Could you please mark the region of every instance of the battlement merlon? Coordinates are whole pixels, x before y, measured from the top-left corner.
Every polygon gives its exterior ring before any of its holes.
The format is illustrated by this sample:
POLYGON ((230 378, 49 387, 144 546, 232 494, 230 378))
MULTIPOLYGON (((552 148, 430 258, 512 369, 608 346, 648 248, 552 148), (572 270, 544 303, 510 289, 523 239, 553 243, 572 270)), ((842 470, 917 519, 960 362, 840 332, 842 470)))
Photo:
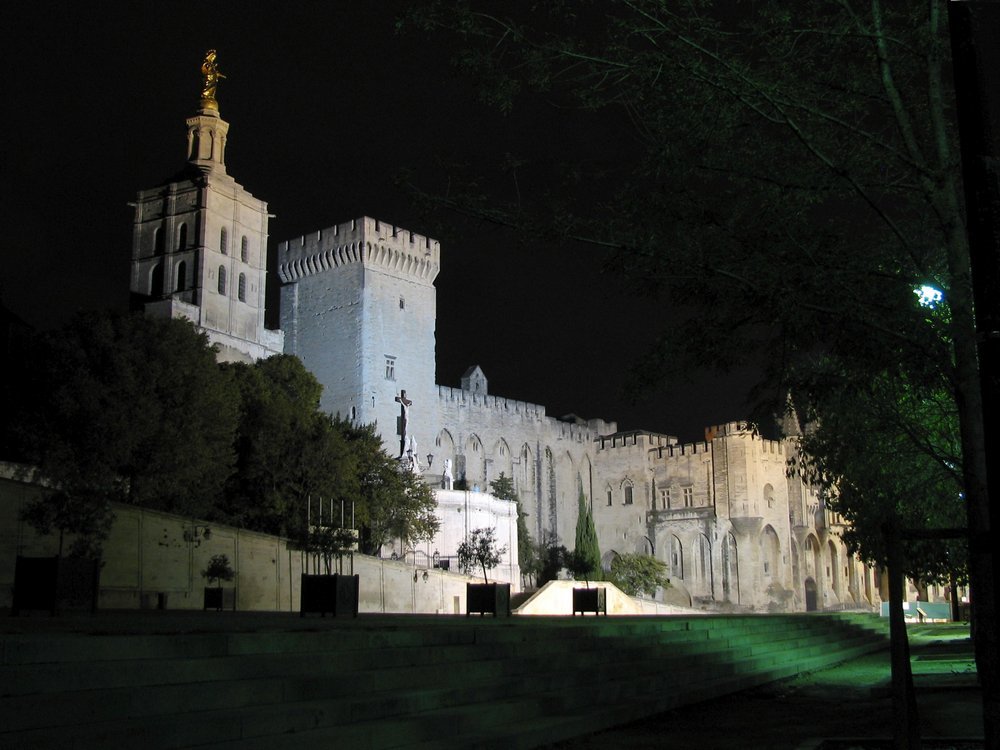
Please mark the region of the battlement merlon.
POLYGON ((358 263, 377 267, 395 275, 406 276, 431 286, 440 269, 440 242, 430 238, 370 217, 363 217, 290 240, 278 243, 278 275, 283 283, 293 282, 301 278, 347 264, 358 263))

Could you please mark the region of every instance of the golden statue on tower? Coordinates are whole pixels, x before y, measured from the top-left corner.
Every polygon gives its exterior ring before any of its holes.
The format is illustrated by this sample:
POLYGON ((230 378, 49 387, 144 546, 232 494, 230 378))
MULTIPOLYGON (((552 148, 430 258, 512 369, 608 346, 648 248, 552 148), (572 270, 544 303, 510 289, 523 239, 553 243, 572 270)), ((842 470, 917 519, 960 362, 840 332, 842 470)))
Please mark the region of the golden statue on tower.
POLYGON ((224 79, 226 76, 219 71, 216 61, 216 50, 212 49, 206 52, 200 69, 203 77, 203 83, 201 95, 201 106, 205 109, 219 110, 216 99, 216 90, 219 79, 224 79))

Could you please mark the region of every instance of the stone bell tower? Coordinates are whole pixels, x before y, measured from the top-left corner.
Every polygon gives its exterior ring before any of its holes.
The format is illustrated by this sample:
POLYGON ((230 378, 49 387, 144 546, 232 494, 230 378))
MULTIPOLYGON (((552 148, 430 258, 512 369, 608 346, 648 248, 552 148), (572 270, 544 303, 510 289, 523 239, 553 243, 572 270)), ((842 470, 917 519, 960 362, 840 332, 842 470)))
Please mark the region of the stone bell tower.
POLYGON ((208 52, 200 68, 203 79, 199 110, 187 120, 187 163, 179 174, 157 187, 139 192, 135 205, 131 273, 131 289, 135 306, 140 306, 149 314, 190 319, 218 348, 220 361, 252 361, 282 352, 282 332, 264 328, 268 220, 267 203, 254 197, 226 173, 225 150, 229 124, 220 117, 215 88, 221 78, 214 49, 208 52))

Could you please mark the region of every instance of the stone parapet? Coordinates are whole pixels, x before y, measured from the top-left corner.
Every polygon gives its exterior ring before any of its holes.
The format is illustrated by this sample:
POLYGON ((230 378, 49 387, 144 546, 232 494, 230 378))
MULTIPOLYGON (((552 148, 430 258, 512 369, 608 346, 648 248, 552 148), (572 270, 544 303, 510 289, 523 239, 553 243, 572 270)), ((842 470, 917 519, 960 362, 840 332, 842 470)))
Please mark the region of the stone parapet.
POLYGON ((428 284, 432 283, 440 269, 440 245, 438 241, 369 217, 363 217, 278 244, 278 275, 283 283, 289 283, 304 277, 352 263, 364 263, 398 275, 414 278, 428 284))

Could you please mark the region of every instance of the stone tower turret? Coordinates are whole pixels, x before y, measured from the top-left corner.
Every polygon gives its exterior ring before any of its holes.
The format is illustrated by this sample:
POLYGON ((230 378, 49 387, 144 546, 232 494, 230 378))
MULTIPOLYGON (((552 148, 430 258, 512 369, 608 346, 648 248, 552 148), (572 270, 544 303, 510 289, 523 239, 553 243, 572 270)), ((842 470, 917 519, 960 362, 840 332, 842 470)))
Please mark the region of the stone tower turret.
POLYGON ((214 97, 214 86, 210 98, 203 93, 199 111, 187 120, 187 163, 181 172, 158 187, 139 192, 135 206, 131 271, 131 289, 135 306, 141 306, 147 313, 189 319, 219 347, 219 360, 251 361, 282 352, 282 333, 264 328, 265 290, 268 225, 267 203, 254 197, 227 174, 224 155, 229 126, 221 117, 214 97))
POLYGON ((385 447, 394 455, 399 452, 401 406, 397 399, 405 389, 409 406, 406 435, 418 440, 417 452, 428 450, 434 426, 430 417, 436 407, 435 360, 436 291, 433 283, 440 269, 440 242, 368 217, 364 217, 278 245, 278 273, 283 284, 281 292, 281 326, 285 334, 285 352, 297 355, 323 385, 322 408, 361 423, 377 422, 385 447))

